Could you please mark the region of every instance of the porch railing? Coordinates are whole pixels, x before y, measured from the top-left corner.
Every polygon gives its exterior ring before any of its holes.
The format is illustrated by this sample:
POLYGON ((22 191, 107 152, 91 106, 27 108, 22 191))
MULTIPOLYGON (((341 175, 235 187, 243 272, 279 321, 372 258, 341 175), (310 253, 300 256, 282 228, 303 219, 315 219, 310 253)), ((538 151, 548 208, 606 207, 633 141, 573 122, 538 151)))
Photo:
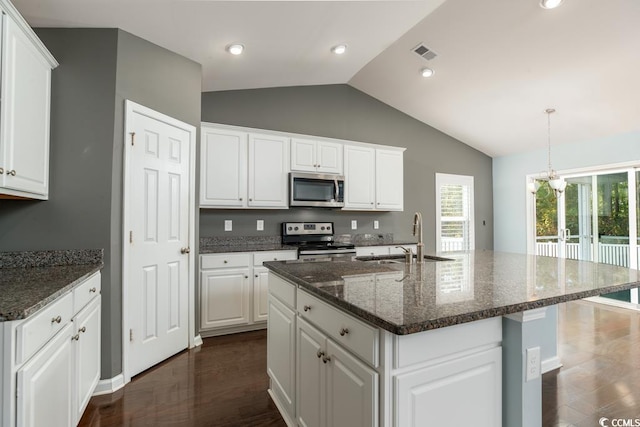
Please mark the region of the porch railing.
MULTIPOLYGON (((629 266, 629 244, 606 244, 600 243, 598 246, 598 255, 600 263, 612 264, 625 267, 629 266)), ((558 244, 555 242, 536 242, 536 255, 558 257, 558 244)), ((566 258, 573 259, 578 259, 580 251, 580 243, 566 243, 566 258)), ((591 247, 591 251, 594 249, 591 247)))

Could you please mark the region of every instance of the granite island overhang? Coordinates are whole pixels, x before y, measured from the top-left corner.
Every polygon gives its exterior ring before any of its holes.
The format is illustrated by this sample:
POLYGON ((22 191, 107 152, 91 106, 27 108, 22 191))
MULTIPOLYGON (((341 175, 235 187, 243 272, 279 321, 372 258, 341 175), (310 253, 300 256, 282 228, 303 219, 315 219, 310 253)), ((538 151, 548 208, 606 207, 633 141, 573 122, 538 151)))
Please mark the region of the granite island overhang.
MULTIPOLYGON (((381 426, 417 425, 432 422, 436 425, 460 425, 471 422, 474 426, 541 426, 541 389, 540 374, 528 376, 526 369, 526 351, 539 347, 540 323, 546 306, 640 286, 639 271, 610 265, 564 259, 487 251, 439 254, 452 260, 419 264, 374 264, 357 261, 309 263, 291 261, 264 263, 274 276, 274 283, 287 283, 295 292, 289 300, 295 326, 293 364, 299 366, 307 330, 316 327, 326 335, 317 350, 329 373, 332 357, 325 361, 325 354, 340 342, 375 373, 372 425, 381 426), (338 324, 342 315, 352 317, 375 329, 374 352, 368 353, 350 347, 348 340, 357 343, 356 332, 338 324), (455 408, 460 401, 471 402, 476 414, 472 420, 455 408), (331 321, 317 323, 311 315, 314 303, 331 321), (454 403, 445 397, 452 394, 457 396, 454 403)), ((282 388, 282 383, 270 366, 271 394, 282 412, 282 401, 290 398, 284 416, 291 425, 305 423, 305 396, 300 403, 282 388)), ((292 384, 304 380, 307 369, 290 372, 292 384)), ((280 303, 277 284, 272 291, 270 278, 270 302, 280 303)), ((339 414, 322 414, 339 422, 339 414)), ((270 328, 274 323, 270 304, 270 328)), ((317 406, 325 411, 332 405, 317 406)))

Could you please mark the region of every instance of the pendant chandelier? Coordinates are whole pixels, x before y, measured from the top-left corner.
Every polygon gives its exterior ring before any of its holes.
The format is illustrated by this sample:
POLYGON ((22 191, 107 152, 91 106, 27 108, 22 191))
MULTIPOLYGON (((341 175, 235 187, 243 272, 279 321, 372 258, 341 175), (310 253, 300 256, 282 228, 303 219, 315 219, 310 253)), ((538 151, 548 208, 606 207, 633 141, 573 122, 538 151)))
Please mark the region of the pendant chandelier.
MULTIPOLYGON (((549 185, 554 191, 556 197, 565 190, 566 186, 566 180, 565 182, 552 167, 551 158, 551 128, 550 119, 551 115, 557 111, 553 108, 549 108, 544 111, 547 115, 548 133, 548 167, 546 175, 549 185)), ((535 179, 526 184, 531 193, 536 194, 541 184, 535 179)))

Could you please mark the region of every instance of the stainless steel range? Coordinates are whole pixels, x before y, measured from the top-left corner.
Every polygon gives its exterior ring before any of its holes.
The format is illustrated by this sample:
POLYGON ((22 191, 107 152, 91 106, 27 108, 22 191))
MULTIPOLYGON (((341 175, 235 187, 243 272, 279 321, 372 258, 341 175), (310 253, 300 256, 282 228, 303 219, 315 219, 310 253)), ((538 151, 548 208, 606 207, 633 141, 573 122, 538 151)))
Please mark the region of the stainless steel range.
POLYGON ((345 259, 351 259, 356 253, 354 244, 344 243, 338 243, 334 242, 334 224, 331 222, 286 222, 282 224, 282 243, 288 245, 293 245, 298 247, 298 256, 300 260, 307 261, 319 261, 345 259))

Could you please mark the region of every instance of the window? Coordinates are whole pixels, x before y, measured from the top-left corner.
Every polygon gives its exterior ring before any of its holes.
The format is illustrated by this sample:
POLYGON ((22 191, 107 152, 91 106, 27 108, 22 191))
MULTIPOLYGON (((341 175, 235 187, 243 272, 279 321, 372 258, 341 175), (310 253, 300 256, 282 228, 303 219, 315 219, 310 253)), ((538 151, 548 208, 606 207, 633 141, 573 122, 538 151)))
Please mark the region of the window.
POLYGON ((441 251, 452 251, 471 250, 475 249, 474 236, 474 223, 473 219, 474 205, 474 197, 473 193, 474 183, 472 176, 442 174, 436 173, 436 248, 441 251))

